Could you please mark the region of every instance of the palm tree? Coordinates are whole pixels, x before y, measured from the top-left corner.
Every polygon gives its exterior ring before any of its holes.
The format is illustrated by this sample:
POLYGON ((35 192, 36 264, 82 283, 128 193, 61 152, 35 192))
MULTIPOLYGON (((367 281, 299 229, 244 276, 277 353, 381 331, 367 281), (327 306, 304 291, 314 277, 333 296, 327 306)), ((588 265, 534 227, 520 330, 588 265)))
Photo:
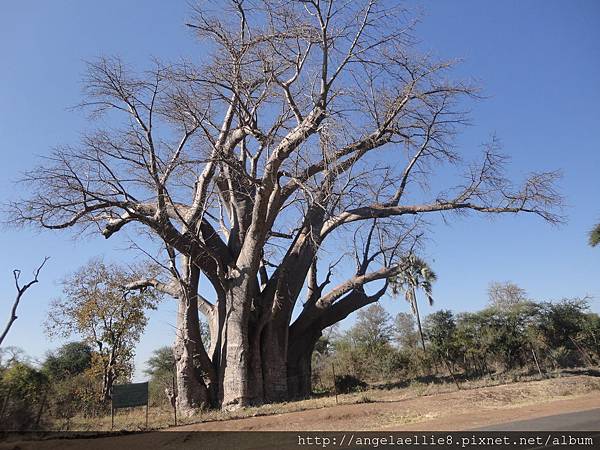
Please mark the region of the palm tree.
POLYGON ((589 244, 594 247, 600 244, 600 223, 599 223, 592 229, 589 235, 589 244))
POLYGON ((410 305, 417 322, 418 331, 423 349, 425 351, 425 345, 421 322, 418 307, 417 292, 420 288, 425 294, 430 306, 435 302, 432 295, 432 284, 436 281, 437 277, 425 261, 412 253, 407 258, 407 268, 390 280, 393 295, 399 295, 402 291, 406 300, 410 305))

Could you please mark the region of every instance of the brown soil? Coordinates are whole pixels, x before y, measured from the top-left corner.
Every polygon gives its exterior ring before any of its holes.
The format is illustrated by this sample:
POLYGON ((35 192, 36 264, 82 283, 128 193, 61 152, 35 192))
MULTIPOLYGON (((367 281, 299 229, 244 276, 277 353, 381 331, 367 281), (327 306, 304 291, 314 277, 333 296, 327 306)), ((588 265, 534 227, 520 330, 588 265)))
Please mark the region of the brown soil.
POLYGON ((376 402, 334 406, 315 410, 223 421, 206 422, 171 429, 179 431, 301 431, 305 430, 326 431, 432 430, 465 430, 487 425, 596 408, 600 407, 600 379, 586 376, 573 377, 504 385, 407 399, 397 399, 399 393, 393 391, 376 402))

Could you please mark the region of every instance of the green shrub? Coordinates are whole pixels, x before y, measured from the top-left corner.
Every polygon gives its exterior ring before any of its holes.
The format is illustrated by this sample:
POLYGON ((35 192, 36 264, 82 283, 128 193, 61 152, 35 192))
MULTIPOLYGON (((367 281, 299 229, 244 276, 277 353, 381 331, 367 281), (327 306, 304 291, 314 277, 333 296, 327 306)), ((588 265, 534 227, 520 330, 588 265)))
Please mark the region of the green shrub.
POLYGON ((2 430, 31 430, 37 428, 39 424, 38 417, 41 405, 45 400, 48 381, 46 375, 28 364, 15 361, 3 370, 0 382, 0 390, 2 401, 0 405, 2 409, 1 426, 2 430))

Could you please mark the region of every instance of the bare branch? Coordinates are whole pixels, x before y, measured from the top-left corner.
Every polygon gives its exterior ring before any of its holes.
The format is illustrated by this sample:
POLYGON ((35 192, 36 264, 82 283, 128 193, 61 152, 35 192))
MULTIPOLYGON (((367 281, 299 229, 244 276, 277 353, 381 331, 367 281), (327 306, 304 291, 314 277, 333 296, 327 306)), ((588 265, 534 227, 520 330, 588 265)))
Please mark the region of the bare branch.
POLYGON ((0 337, 0 345, 1 345, 11 328, 14 322, 18 318, 17 314, 17 309, 22 298, 25 293, 30 287, 38 282, 38 278, 41 271, 44 266, 49 259, 49 257, 45 257, 43 261, 33 273, 33 279, 25 284, 21 286, 19 281, 21 273, 22 272, 16 268, 13 272, 17 294, 12 306, 9 319, 0 337))

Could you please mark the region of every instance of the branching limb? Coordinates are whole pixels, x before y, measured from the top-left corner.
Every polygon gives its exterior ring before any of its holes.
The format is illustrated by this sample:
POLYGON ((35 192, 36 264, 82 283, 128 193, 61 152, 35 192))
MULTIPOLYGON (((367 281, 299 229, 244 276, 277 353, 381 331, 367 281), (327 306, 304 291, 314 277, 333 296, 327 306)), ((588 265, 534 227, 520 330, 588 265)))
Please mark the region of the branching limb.
POLYGON ((156 278, 145 278, 136 280, 124 286, 124 289, 129 290, 142 290, 151 287, 155 289, 172 297, 176 298, 180 296, 180 288, 173 283, 165 283, 161 281, 156 278))
POLYGON ((17 309, 22 298, 26 291, 33 285, 37 283, 40 272, 50 257, 45 257, 43 261, 33 273, 34 276, 32 280, 21 286, 19 281, 21 273, 22 272, 16 268, 13 272, 17 294, 12 306, 10 316, 4 330, 0 336, 0 345, 1 345, 13 324, 18 317, 16 314, 17 313, 17 309))

